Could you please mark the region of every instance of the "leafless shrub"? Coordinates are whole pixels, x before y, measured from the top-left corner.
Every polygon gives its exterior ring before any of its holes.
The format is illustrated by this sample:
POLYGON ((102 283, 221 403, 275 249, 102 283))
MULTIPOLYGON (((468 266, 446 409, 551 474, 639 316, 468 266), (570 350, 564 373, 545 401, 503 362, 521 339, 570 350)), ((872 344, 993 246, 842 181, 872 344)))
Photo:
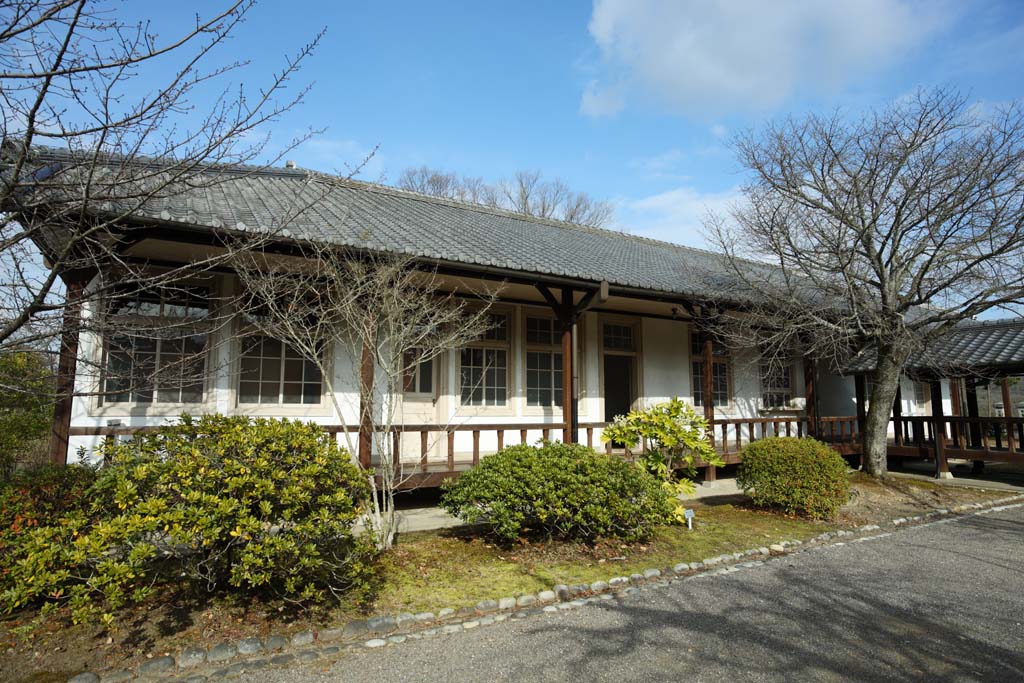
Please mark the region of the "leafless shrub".
POLYGON ((368 444, 376 458, 370 479, 375 495, 371 521, 381 547, 390 547, 397 529, 393 493, 410 475, 393 448, 392 431, 403 423, 400 402, 406 378, 418 365, 476 340, 490 327, 488 309, 497 293, 482 291, 468 298, 444 290, 435 271, 419 269, 410 257, 342 249, 321 244, 303 244, 294 258, 272 258, 247 249, 239 250, 233 263, 242 286, 238 309, 252 330, 290 345, 318 368, 350 453, 362 455, 368 444), (356 424, 373 443, 359 444, 356 424), (348 362, 350 373, 340 372, 336 383, 335 363, 343 369, 348 362))

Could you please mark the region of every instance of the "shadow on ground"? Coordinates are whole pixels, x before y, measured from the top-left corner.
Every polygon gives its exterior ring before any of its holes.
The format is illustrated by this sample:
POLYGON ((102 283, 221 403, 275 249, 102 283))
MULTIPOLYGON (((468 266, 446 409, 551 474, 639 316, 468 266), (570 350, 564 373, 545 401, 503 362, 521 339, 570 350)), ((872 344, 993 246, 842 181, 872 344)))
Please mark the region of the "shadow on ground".
MULTIPOLYGON (((1024 655, 1019 646, 1000 645, 1020 638, 1022 601, 1019 592, 1024 565, 1010 557, 951 549, 951 564, 973 567, 974 574, 942 573, 910 558, 936 552, 934 545, 909 543, 902 571, 882 577, 864 571, 859 564, 849 573, 788 568, 773 572, 759 586, 741 574, 691 582, 689 590, 660 590, 656 599, 629 599, 609 609, 616 611, 614 627, 566 629, 539 623, 536 632, 574 641, 574 646, 566 647, 567 669, 579 671, 579 681, 607 675, 607 663, 647 652, 648 668, 666 681, 699 675, 701 680, 874 681, 1024 681, 1024 655), (921 582, 942 582, 958 589, 958 612, 952 615, 942 590, 920 591, 921 582), (994 576, 1013 575, 1013 586, 1002 592, 987 584, 985 567, 992 567, 994 576), (983 639, 977 636, 979 626, 990 629, 983 639), (885 589, 875 590, 880 580, 885 589)), ((1018 548, 1024 533, 1024 521, 979 515, 957 523, 971 526, 972 531, 1018 548)), ((543 670, 521 670, 521 679, 543 678, 543 670)))

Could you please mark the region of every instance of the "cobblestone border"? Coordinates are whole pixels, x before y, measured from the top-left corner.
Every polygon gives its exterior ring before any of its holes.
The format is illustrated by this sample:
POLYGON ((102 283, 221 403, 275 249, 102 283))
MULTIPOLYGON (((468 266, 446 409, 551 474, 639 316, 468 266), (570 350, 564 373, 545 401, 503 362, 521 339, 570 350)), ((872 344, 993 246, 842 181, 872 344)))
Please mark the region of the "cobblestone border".
POLYGON ((475 629, 512 619, 516 620, 542 614, 570 610, 632 594, 643 585, 667 585, 681 579, 724 574, 764 564, 765 559, 824 545, 864 541, 891 534, 885 528, 897 529, 968 514, 985 514, 1024 501, 1024 494, 989 501, 937 509, 921 515, 894 519, 884 525, 870 524, 855 529, 826 532, 805 541, 787 540, 739 552, 710 557, 699 562, 679 563, 670 568, 651 568, 628 576, 618 576, 588 584, 560 585, 538 593, 484 600, 473 607, 445 608, 436 613, 430 612, 375 616, 342 624, 297 633, 291 636, 275 635, 262 639, 252 637, 205 647, 200 645, 187 646, 173 656, 154 657, 135 668, 103 673, 83 672, 68 679, 68 683, 120 683, 137 679, 205 683, 276 665, 329 659, 346 649, 355 647, 378 648, 475 629))

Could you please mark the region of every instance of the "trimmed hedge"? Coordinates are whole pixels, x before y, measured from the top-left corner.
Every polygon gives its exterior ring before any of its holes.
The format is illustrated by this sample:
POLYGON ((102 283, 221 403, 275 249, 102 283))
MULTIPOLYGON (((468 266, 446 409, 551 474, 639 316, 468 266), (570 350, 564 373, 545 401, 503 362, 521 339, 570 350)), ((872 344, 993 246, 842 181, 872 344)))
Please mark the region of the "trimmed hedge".
POLYGON ((0 605, 6 612, 40 602, 46 609, 67 605, 75 622, 98 618, 110 625, 119 606, 145 599, 155 584, 186 582, 203 591, 225 590, 246 594, 270 593, 297 602, 315 602, 346 590, 367 588, 371 573, 372 539, 354 535, 352 527, 365 510, 370 490, 366 475, 352 464, 349 454, 317 426, 296 421, 210 415, 195 419, 185 415, 178 424, 119 443, 111 441, 98 449, 105 463, 87 492, 91 505, 18 534, 9 554, 0 559, 0 572, 4 579, 0 605))
POLYGON ((520 445, 508 447, 486 458, 476 467, 445 486, 440 506, 469 523, 486 524, 498 539, 508 542, 530 532, 557 538, 589 541, 601 537, 613 537, 631 542, 648 537, 655 526, 674 522, 674 492, 642 468, 620 458, 598 453, 584 446, 549 442, 538 446, 520 445))
POLYGON ((760 506, 777 508, 789 514, 799 514, 818 519, 830 519, 849 498, 849 481, 846 462, 839 454, 826 444, 812 438, 770 437, 749 444, 743 450, 736 480, 738 485, 760 506))

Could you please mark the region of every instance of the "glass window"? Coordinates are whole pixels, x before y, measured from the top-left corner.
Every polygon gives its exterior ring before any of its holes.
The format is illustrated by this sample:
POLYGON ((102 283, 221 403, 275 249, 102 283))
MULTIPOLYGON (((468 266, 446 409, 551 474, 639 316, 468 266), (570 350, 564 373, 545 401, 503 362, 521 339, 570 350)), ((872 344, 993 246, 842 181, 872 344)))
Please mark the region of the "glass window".
POLYGON ((509 313, 505 312, 488 313, 490 326, 479 341, 460 351, 460 395, 462 405, 473 406, 506 406, 508 394, 509 313))
MULTIPOLYGON (((712 362, 712 377, 713 399, 715 407, 728 405, 730 397, 729 386, 729 362, 712 362)), ((703 381, 703 373, 704 365, 703 361, 696 361, 692 363, 693 381, 693 396, 695 406, 704 406, 703 381)))
POLYGON ((528 406, 561 407, 563 398, 563 356, 561 350, 561 336, 558 324, 553 318, 528 316, 526 320, 526 397, 528 406))
POLYGON ((563 401, 562 382, 562 353, 528 351, 526 364, 527 380, 527 405, 534 406, 553 406, 560 407, 563 401))
POLYGON ((290 346, 270 337, 254 335, 245 337, 242 341, 242 349, 240 357, 238 403, 243 404, 262 404, 279 405, 320 404, 322 394, 322 377, 317 362, 307 358, 290 346))
MULTIPOLYGON (((729 356, 727 347, 716 340, 712 341, 712 374, 713 406, 725 406, 729 404, 731 398, 729 386, 729 378, 731 370, 731 360, 729 356)), ((704 362, 704 341, 707 336, 703 333, 695 331, 691 335, 691 363, 693 395, 695 406, 704 406, 703 380, 704 362)))
POLYGON ((473 348, 463 348, 460 354, 460 391, 462 404, 472 406, 504 406, 507 400, 507 350, 494 348, 473 348))
POLYGON ((108 304, 108 325, 122 330, 105 338, 105 359, 101 402, 116 404, 142 404, 163 403, 178 404, 201 403, 204 395, 205 359, 208 343, 207 332, 202 323, 209 313, 209 288, 200 286, 159 288, 115 297, 108 304))
POLYGON ((556 325, 554 319, 537 317, 527 317, 526 322, 526 338, 527 344, 550 345, 555 344, 558 340, 555 329, 556 325))
POLYGON ((762 393, 762 403, 764 408, 779 408, 791 405, 793 396, 792 389, 792 367, 766 363, 760 365, 760 377, 762 393))
POLYGON ((507 342, 508 338, 508 314, 504 313, 493 313, 488 315, 489 325, 487 330, 483 335, 482 339, 486 341, 492 341, 507 342))
POLYGON ((628 325, 605 323, 603 326, 603 340, 604 348, 610 350, 635 351, 633 332, 633 327, 628 325))
MULTIPOLYGON (((694 331, 691 335, 691 357, 702 357, 704 352, 704 345, 706 337, 705 333, 694 331)), ((728 348, 718 340, 712 339, 712 356, 725 357, 729 356, 728 348)))
POLYGON ((404 392, 410 394, 426 394, 433 395, 433 372, 434 362, 433 358, 421 360, 419 351, 414 349, 406 352, 404 362, 404 392))

